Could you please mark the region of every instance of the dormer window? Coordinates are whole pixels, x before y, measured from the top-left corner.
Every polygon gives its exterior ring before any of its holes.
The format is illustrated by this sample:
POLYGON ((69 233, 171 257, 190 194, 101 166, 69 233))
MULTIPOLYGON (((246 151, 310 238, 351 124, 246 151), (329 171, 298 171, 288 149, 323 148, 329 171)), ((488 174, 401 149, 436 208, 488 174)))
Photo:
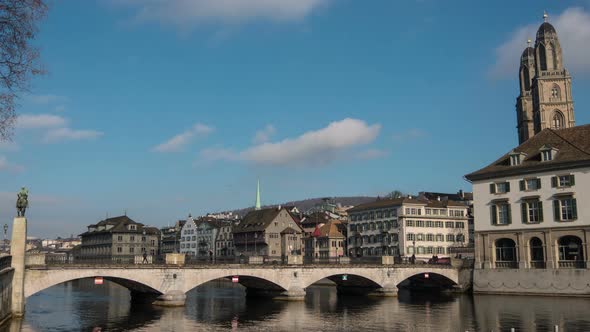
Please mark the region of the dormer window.
POLYGON ((550 161, 555 159, 556 155, 558 150, 550 146, 546 145, 545 145, 540 149, 541 155, 541 161, 544 162, 550 161))
POLYGON ((521 165, 524 160, 526 156, 526 154, 512 151, 514 152, 510 153, 510 165, 512 166, 516 166, 521 165))
POLYGON ((137 225, 136 225, 130 224, 132 225, 128 225, 129 230, 135 231, 136 229, 137 231, 137 225))

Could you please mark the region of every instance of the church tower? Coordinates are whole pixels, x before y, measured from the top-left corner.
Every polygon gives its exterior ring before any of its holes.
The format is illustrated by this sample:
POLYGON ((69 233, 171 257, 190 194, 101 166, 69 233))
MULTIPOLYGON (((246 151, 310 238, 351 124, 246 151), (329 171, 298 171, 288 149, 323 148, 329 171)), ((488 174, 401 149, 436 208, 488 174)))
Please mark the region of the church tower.
POLYGON ((571 77, 563 65, 563 59, 561 46, 555 28, 547 22, 548 16, 545 12, 544 21, 537 31, 534 49, 528 46, 521 56, 520 73, 520 95, 517 99, 517 125, 520 144, 546 128, 561 129, 575 126, 574 110, 571 89, 571 77))
POLYGON ((531 91, 535 74, 535 51, 530 45, 531 41, 529 39, 529 45, 523 52, 521 56, 519 73, 520 93, 517 99, 516 107, 517 111, 517 124, 519 143, 520 144, 532 137, 534 134, 533 111, 533 104, 531 91))

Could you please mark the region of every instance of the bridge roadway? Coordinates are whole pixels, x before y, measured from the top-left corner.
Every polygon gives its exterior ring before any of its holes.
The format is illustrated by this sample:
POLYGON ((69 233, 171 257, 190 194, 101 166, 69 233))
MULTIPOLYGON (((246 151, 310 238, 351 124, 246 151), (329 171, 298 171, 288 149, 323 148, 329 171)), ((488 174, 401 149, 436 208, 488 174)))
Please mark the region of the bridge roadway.
POLYGON ((185 294, 196 287, 212 280, 237 276, 239 283, 246 287, 248 296, 267 296, 279 299, 292 300, 303 300, 306 288, 322 279, 327 278, 336 283, 339 293, 353 293, 380 296, 397 296, 398 285, 408 279, 418 283, 427 281, 444 287, 464 289, 468 282, 461 269, 437 265, 382 265, 378 264, 368 265, 257 265, 237 264, 184 266, 164 265, 145 265, 107 266, 66 264, 61 266, 51 265, 26 266, 24 278, 24 298, 28 297, 52 286, 76 279, 102 277, 128 288, 133 296, 152 295, 159 296, 154 304, 169 306, 184 306, 185 294))

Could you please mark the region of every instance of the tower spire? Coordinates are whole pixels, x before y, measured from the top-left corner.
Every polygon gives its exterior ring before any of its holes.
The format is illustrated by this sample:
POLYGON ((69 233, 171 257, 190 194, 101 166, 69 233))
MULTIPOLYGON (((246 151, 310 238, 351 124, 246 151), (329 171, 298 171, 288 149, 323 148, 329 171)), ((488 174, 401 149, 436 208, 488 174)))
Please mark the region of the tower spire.
POLYGON ((549 15, 548 15, 546 11, 545 10, 543 16, 544 22, 547 22, 548 20, 549 15))
POLYGON ((260 191, 260 182, 258 179, 257 184, 256 201, 255 206, 255 210, 260 210, 261 208, 260 191))

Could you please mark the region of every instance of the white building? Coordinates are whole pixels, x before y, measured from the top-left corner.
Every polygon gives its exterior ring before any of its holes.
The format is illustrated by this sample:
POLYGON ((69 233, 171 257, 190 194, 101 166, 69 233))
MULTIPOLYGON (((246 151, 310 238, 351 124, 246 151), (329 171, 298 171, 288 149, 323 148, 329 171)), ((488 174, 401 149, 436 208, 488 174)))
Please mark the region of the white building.
POLYGON ((434 255, 443 256, 451 255, 451 247, 463 247, 467 245, 468 239, 468 230, 467 226, 468 216, 465 204, 448 200, 444 201, 415 199, 410 197, 389 199, 381 199, 374 202, 360 205, 348 210, 349 217, 348 232, 348 251, 350 256, 410 256, 415 255, 417 259, 427 260, 434 255))
POLYGON ((538 268, 556 269, 577 267, 585 269, 588 264, 590 245, 590 205, 582 202, 590 202, 590 124, 561 130, 545 129, 485 168, 465 176, 473 184, 474 196, 476 251, 476 268, 492 269, 509 268, 529 269, 538 268))
POLYGON ((181 230, 180 245, 180 253, 186 254, 190 256, 197 256, 197 225, 194 220, 191 216, 189 216, 181 230))

